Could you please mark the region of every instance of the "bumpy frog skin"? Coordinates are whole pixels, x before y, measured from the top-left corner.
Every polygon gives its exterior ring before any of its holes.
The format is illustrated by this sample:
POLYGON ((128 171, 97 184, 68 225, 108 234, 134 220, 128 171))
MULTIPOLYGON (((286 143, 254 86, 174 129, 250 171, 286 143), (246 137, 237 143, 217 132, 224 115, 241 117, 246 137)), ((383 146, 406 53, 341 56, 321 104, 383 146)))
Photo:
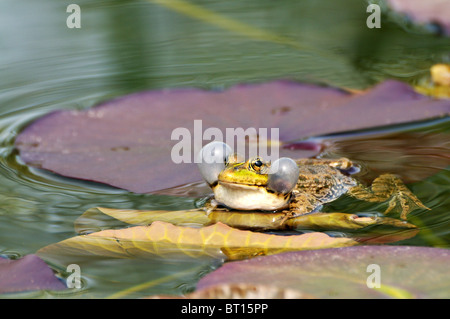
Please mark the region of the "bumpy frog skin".
MULTIPOLYGON (((200 171, 214 192, 214 200, 208 203, 208 210, 220 205, 231 209, 240 210, 284 211, 296 216, 307 214, 319 211, 324 204, 334 201, 345 193, 355 198, 371 202, 384 202, 389 200, 389 204, 385 214, 389 212, 399 204, 401 212, 401 218, 405 220, 408 213, 417 208, 428 209, 420 201, 404 184, 397 176, 390 174, 384 174, 375 179, 370 187, 365 187, 347 173, 358 169, 351 161, 345 158, 337 159, 299 159, 295 161, 286 158, 280 159, 282 169, 271 173, 271 164, 265 162, 260 158, 255 158, 240 162, 238 155, 232 154, 229 147, 218 142, 213 142, 204 147, 203 151, 213 147, 221 149, 217 158, 223 157, 223 163, 199 165, 200 171)), ((274 162, 272 166, 280 163, 274 162)), ((205 152, 199 155, 204 156, 205 152)))

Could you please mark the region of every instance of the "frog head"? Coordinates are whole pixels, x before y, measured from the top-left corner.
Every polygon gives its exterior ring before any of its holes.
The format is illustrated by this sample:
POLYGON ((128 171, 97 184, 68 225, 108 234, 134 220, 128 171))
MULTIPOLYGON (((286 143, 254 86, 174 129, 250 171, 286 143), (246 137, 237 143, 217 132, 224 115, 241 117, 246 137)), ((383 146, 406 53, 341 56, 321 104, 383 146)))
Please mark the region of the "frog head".
POLYGON ((295 187, 299 176, 299 169, 296 163, 292 159, 284 157, 278 159, 272 163, 266 162, 261 157, 255 157, 245 161, 238 155, 233 153, 229 146, 221 142, 212 142, 205 146, 201 151, 199 155, 199 168, 202 175, 214 192, 215 200, 221 204, 233 209, 242 210, 263 210, 270 211, 282 209, 288 206, 291 196, 292 191, 295 187))

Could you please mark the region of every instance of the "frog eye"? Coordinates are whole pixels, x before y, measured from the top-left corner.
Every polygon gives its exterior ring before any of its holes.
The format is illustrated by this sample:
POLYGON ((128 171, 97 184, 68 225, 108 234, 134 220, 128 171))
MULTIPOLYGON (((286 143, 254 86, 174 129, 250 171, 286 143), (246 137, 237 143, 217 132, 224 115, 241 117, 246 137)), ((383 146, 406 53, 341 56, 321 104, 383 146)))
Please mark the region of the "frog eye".
POLYGON ((251 168, 257 172, 259 172, 264 165, 264 162, 259 158, 255 158, 255 159, 251 161, 251 168))
POLYGON ((198 166, 201 174, 204 180, 210 185, 216 182, 218 178, 219 173, 225 168, 225 164, 228 158, 232 153, 232 149, 226 144, 222 142, 211 142, 203 147, 199 153, 197 159, 198 166))
POLYGON ((296 184, 298 180, 299 174, 299 168, 296 162, 289 158, 284 157, 274 161, 269 170, 268 177, 268 189, 276 192, 286 194, 292 191, 296 184))

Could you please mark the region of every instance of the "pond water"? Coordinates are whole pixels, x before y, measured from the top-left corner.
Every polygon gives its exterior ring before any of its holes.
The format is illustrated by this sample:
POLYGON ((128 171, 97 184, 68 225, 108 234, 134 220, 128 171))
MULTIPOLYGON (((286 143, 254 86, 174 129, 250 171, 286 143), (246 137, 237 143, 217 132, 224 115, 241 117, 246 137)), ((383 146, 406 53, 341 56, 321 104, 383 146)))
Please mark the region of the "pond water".
MULTIPOLYGON (((177 12, 154 1, 76 1, 81 8, 81 29, 68 29, 66 8, 73 1, 41 0, 3 0, 0 6, 0 255, 17 258, 35 252, 42 247, 76 235, 73 225, 76 218, 94 205, 121 208, 178 210, 193 207, 196 199, 132 193, 98 184, 68 179, 24 165, 13 146, 15 137, 30 122, 56 109, 85 109, 107 99, 142 90, 176 87, 220 88, 243 82, 257 82, 283 78, 357 89, 367 88, 387 78, 398 79, 412 84, 426 76, 430 65, 449 59, 450 39, 431 34, 427 29, 415 27, 389 14, 383 14, 382 29, 375 30, 366 28, 366 2, 357 0, 333 1, 320 0, 275 2, 267 0, 233 1, 196 1, 189 2, 226 17, 223 27, 189 12, 177 12), (246 25, 262 31, 262 36, 244 30, 246 25)), ((82 266, 83 289, 54 293, 33 292, 14 295, 21 297, 82 297, 140 297, 158 293, 180 294, 192 290, 199 278, 219 265, 220 261, 187 259, 167 260, 157 258, 150 260, 92 260, 82 266)), ((377 137, 400 132, 414 132, 424 136, 437 136, 439 142, 424 139, 411 146, 411 150, 421 148, 423 152, 405 154, 415 163, 414 172, 430 171, 408 186, 433 211, 412 218, 411 222, 423 228, 419 235, 397 244, 442 247, 449 247, 450 175, 447 162, 436 167, 433 158, 437 157, 449 162, 449 120, 443 119, 376 132, 377 137)), ((347 137, 328 137, 334 147, 329 151, 352 158, 361 153, 361 149, 352 149, 347 137)), ((371 151, 383 151, 383 157, 371 158, 386 166, 398 166, 399 154, 375 142, 371 151)), ((366 211, 377 208, 344 198, 328 208, 341 211, 366 211)), ((63 277, 65 270, 54 267, 63 277)), ((373 138, 368 133, 362 140, 373 138)))

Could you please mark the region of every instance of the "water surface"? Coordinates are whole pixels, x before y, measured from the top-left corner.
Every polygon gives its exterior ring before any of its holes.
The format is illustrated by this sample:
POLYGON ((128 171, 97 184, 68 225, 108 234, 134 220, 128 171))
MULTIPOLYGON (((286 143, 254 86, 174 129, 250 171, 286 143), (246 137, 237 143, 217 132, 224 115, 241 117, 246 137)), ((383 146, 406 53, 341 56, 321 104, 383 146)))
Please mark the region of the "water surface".
MULTIPOLYGON (((417 28, 408 29, 385 15, 381 30, 370 30, 365 26, 367 2, 354 0, 334 2, 322 0, 273 2, 268 0, 232 1, 191 1, 196 5, 289 40, 279 43, 257 39, 210 24, 147 1, 77 1, 82 11, 82 29, 69 29, 66 25, 66 7, 72 2, 51 0, 3 0, 0 6, 0 254, 11 257, 18 257, 35 252, 42 247, 76 235, 73 226, 74 220, 87 209, 94 206, 143 209, 181 209, 194 206, 195 199, 164 196, 136 194, 98 184, 68 179, 24 165, 13 146, 14 140, 23 127, 37 118, 57 109, 84 109, 114 97, 143 90, 173 87, 223 88, 237 83, 266 81, 283 78, 357 89, 364 89, 390 77, 412 83, 428 75, 429 65, 449 58, 450 40, 417 28)), ((21 297, 107 297, 139 284, 149 282, 148 286, 129 293, 125 297, 139 297, 157 293, 179 294, 191 290, 202 275, 216 267, 217 263, 210 260, 155 260, 103 260, 90 262, 82 269, 83 289, 57 293, 24 293, 21 297)), ((444 168, 408 186, 434 211, 414 217, 410 220, 427 229, 403 244, 449 247, 449 169, 444 168)), ((449 134, 448 120, 418 124, 412 128, 423 134, 449 134)), ((364 211, 375 208, 344 198, 329 209, 364 211)), ((386 154, 382 160, 394 166, 397 157, 386 154)), ((444 144, 430 153, 448 152, 449 144, 444 144)), ((338 151, 351 158, 356 153, 337 147, 338 151)), ((420 165, 426 171, 433 162, 422 161, 420 165)), ((399 132, 412 129, 400 127, 399 132)))

